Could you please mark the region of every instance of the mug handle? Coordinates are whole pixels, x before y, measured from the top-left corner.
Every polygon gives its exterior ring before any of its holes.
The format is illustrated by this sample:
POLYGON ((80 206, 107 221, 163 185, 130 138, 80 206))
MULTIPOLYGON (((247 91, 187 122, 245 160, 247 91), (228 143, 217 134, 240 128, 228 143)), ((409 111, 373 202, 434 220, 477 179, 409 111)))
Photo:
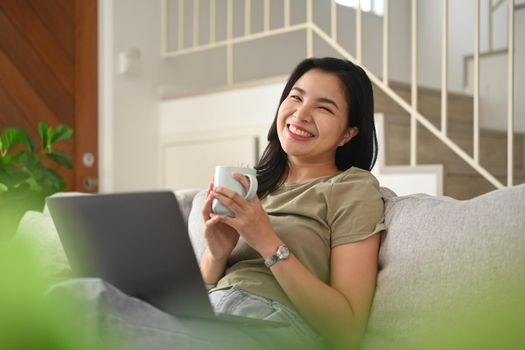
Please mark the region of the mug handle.
POLYGON ((257 177, 251 174, 242 174, 245 176, 249 179, 250 183, 250 186, 245 196, 245 199, 250 200, 257 194, 258 184, 257 177))

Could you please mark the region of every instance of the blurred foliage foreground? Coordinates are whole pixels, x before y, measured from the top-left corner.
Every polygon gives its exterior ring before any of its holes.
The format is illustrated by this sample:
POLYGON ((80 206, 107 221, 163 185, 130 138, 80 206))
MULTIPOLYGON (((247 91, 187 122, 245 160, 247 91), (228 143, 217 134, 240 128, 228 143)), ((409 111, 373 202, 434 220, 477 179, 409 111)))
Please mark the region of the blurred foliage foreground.
POLYGON ((50 284, 46 277, 48 273, 42 269, 39 258, 29 246, 25 244, 8 245, 3 242, 0 249, 0 349, 11 350, 39 349, 44 350, 55 350, 76 349, 80 350, 99 349, 98 341, 94 336, 86 335, 78 324, 70 322, 76 318, 74 306, 69 304, 66 300, 59 301, 43 297, 50 284))
MULTIPOLYGON (((110 347, 103 346, 97 335, 82 324, 83 316, 81 309, 70 300, 60 300, 44 297, 46 291, 53 281, 48 277, 53 275, 52 271, 47 271, 41 257, 32 246, 23 241, 19 242, 12 244, 0 243, 0 349, 5 350, 19 349, 64 350, 68 349, 87 350, 106 348, 123 349, 120 339, 114 341, 110 347)), ((430 325, 425 325, 429 333, 422 332, 415 336, 411 344, 390 344, 387 349, 479 349, 525 349, 525 311, 524 284, 509 283, 509 288, 503 290, 502 295, 494 295, 495 302, 477 303, 477 309, 464 309, 460 303, 455 313, 450 314, 444 319, 437 319, 430 325)), ((524 267, 517 267, 522 273, 524 267)))

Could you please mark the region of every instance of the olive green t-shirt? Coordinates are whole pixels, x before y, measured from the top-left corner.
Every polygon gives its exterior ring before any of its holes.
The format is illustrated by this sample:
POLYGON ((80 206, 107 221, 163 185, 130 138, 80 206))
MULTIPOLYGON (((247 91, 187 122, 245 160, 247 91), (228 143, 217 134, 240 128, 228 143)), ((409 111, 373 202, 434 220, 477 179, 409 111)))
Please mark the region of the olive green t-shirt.
MULTIPOLYGON (((384 206, 377 181, 374 176, 367 171, 353 167, 346 171, 335 175, 321 177, 301 183, 285 184, 262 200, 263 207, 268 214, 274 230, 279 237, 289 248, 291 252, 316 276, 325 283, 329 283, 331 249, 340 245, 362 240, 384 229, 384 206)), ((249 292, 274 300, 292 308, 292 304, 269 269, 264 264, 264 259, 241 238, 229 258, 224 277, 220 279, 215 289, 221 289, 235 285, 249 292)))

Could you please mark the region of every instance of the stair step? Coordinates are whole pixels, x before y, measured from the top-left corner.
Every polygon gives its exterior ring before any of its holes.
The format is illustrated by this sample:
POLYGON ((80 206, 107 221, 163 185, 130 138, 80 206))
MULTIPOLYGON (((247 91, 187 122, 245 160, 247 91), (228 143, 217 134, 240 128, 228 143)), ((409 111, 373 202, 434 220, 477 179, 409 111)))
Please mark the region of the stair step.
MULTIPOLYGON (((472 127, 473 123, 473 97, 468 95, 448 92, 448 123, 460 123, 472 127)), ((434 89, 423 87, 418 87, 418 111, 432 122, 435 126, 439 127, 441 123, 441 91, 434 89)), ((375 112, 399 115, 408 115, 408 113, 383 92, 374 85, 374 90, 375 112)), ((410 104, 411 96, 411 88, 409 84, 394 82, 390 82, 389 86, 396 92, 406 101, 410 104)))
MULTIPOLYGON (((385 157, 387 165, 405 165, 410 163, 410 119, 405 116, 386 115, 385 120, 385 157)), ((507 168, 507 136, 505 132, 481 129, 480 134, 480 164, 493 173, 507 168)), ((418 125, 417 131, 418 141, 418 149, 417 160, 418 164, 440 163, 454 165, 462 165, 467 164, 423 126, 418 125)), ((470 129, 461 124, 449 126, 448 136, 461 148, 471 156, 473 152, 472 147, 473 134, 470 129)), ((515 133, 514 138, 514 170, 525 169, 524 159, 525 149, 525 134, 515 133)))

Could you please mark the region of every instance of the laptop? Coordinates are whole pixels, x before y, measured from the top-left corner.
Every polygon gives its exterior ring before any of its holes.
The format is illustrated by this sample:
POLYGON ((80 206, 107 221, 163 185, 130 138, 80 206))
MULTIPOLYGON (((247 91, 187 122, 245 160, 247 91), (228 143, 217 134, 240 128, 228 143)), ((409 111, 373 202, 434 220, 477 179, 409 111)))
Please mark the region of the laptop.
POLYGON ((200 271, 187 229, 186 223, 182 216, 178 202, 173 192, 165 191, 122 193, 51 197, 47 199, 47 204, 73 273, 78 277, 96 277, 106 280, 128 295, 141 299, 166 312, 176 316, 218 320, 246 325, 277 327, 286 326, 286 323, 224 314, 214 314, 200 271))

